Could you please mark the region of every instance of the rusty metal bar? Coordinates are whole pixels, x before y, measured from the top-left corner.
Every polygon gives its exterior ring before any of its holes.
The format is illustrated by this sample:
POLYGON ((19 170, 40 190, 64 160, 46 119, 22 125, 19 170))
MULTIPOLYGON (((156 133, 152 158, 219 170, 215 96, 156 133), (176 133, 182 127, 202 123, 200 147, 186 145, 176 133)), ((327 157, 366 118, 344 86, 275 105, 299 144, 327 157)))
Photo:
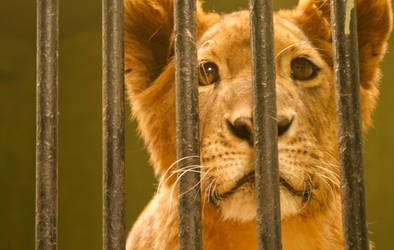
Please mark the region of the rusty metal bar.
POLYGON ((281 227, 279 187, 278 160, 277 135, 275 75, 274 60, 273 21, 272 3, 271 0, 249 0, 250 14, 251 38, 252 62, 252 76, 254 92, 253 97, 254 146, 255 154, 255 178, 256 198, 257 212, 256 210, 257 238, 258 249, 268 249, 272 250, 281 249, 281 227))
MULTIPOLYGON (((175 48, 176 70, 175 76, 176 82, 176 123, 177 145, 177 157, 184 160, 178 162, 178 170, 191 165, 199 165, 200 161, 199 157, 195 157, 200 155, 199 142, 198 89, 197 55, 196 48, 196 4, 195 0, 174 0, 174 12, 175 48), (184 159, 188 156, 193 156, 193 157, 184 159)), ((179 229, 178 233, 180 250, 197 250, 202 248, 201 243, 201 198, 199 182, 200 178, 200 173, 188 172, 182 176, 179 182, 178 189, 178 219, 179 229)))
POLYGON ((341 177, 342 212, 343 220, 344 249, 361 250, 369 249, 366 221, 365 194, 364 179, 362 148, 362 129, 361 121, 359 68, 357 30, 357 20, 355 0, 331 0, 332 25, 333 29, 334 59, 334 67, 336 86, 336 96, 338 135, 338 147, 341 177))
POLYGON ((35 249, 39 250, 44 249, 57 249, 57 210, 58 206, 57 189, 58 185, 57 178, 57 157, 58 151, 57 147, 58 141, 57 136, 58 132, 57 128, 58 124, 58 0, 37 0, 37 43, 36 104, 36 214, 35 249))
POLYGON ((123 0, 102 0, 102 28, 103 58, 102 71, 103 83, 102 90, 103 120, 103 249, 108 250, 125 250, 125 163, 124 130, 125 113, 124 106, 124 57, 123 34, 123 0))

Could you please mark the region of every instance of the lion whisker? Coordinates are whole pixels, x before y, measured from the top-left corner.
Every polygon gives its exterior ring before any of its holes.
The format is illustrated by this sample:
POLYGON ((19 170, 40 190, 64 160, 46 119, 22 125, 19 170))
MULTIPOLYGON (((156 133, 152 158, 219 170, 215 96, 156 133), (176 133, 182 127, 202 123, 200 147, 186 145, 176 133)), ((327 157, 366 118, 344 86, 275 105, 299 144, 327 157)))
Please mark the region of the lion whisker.
POLYGON ((157 190, 159 191, 161 187, 168 179, 166 176, 171 169, 177 164, 182 161, 192 158, 200 158, 199 154, 198 156, 187 156, 179 159, 173 162, 166 170, 163 174, 158 185, 158 189, 157 190))
MULTIPOLYGON (((183 193, 178 195, 178 197, 180 197, 189 192, 201 184, 201 183, 207 175, 213 168, 208 168, 208 171, 205 172, 197 171, 192 168, 191 169, 187 169, 179 174, 176 180, 172 185, 170 193, 170 203, 172 203, 173 193, 177 184, 184 175, 189 172, 197 172, 201 174, 199 182, 197 183, 192 187, 188 190, 183 193)), ((186 166, 188 167, 192 167, 190 166, 196 167, 207 168, 206 166, 198 165, 197 165, 186 166)))

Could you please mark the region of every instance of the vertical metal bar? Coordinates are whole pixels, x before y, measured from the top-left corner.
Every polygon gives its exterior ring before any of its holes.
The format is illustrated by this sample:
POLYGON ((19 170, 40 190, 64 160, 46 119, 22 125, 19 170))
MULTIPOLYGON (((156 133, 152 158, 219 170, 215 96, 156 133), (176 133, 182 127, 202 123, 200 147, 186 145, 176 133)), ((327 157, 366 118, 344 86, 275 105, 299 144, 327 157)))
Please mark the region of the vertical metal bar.
POLYGON ((102 94, 103 116, 103 249, 110 250, 125 249, 125 162, 124 139, 124 122, 125 118, 124 105, 124 58, 123 35, 123 0, 103 0, 102 3, 103 66, 102 70, 103 84, 102 94))
POLYGON ((331 0, 334 53, 334 66, 336 86, 336 96, 338 135, 338 148, 340 165, 343 225, 344 243, 344 249, 349 249, 356 250, 369 248, 366 223, 365 193, 362 148, 361 109, 360 107, 358 46, 357 33, 357 21, 355 0, 331 0))
POLYGON ((255 176, 256 198, 257 209, 256 214, 258 250, 269 249, 270 250, 281 249, 281 227, 279 187, 278 160, 277 136, 275 74, 274 61, 273 22, 272 4, 271 0, 249 0, 250 14, 252 62, 253 85, 254 91, 253 100, 254 106, 253 110, 254 130, 255 168, 255 176))
MULTIPOLYGON (((189 156, 193 157, 178 162, 179 169, 192 165, 199 165, 200 161, 199 157, 194 157, 200 155, 199 143, 198 88, 197 56, 196 47, 196 4, 195 0, 175 0, 174 4, 175 32, 176 84, 176 110, 177 156, 179 160, 189 156)), ((200 188, 199 183, 200 177, 199 173, 188 172, 180 179, 178 187, 178 199, 179 203, 178 210, 179 215, 178 219, 179 229, 179 249, 184 250, 196 250, 201 249, 201 223, 200 188)))
POLYGON ((37 250, 46 249, 57 249, 57 152, 58 98, 58 32, 58 0, 37 0, 37 59, 36 88, 36 148, 36 218, 35 247, 37 250))

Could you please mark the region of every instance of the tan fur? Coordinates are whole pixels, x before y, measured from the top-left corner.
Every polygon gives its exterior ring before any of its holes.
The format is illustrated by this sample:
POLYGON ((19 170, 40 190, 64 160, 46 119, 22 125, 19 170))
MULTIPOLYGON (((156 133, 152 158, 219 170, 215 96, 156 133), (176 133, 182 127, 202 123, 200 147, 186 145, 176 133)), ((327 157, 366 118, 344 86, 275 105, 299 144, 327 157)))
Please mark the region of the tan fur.
MULTIPOLYGON (((294 10, 281 10, 275 14, 274 27, 277 100, 278 114, 293 119, 291 126, 279 139, 279 174, 295 191, 311 190, 311 196, 306 198, 294 194, 286 185, 281 187, 282 240, 284 249, 340 249, 342 244, 341 220, 336 135, 336 119, 333 72, 329 0, 301 0, 294 10), (297 57, 307 57, 321 68, 314 79, 306 81, 295 80, 291 77, 290 62, 297 57)), ((203 249, 256 249, 255 200, 253 182, 246 183, 224 199, 215 199, 215 195, 221 195, 233 188, 240 179, 253 170, 253 149, 247 141, 233 135, 226 123, 232 124, 238 117, 251 117, 252 91, 251 86, 249 16, 247 10, 226 15, 204 12, 198 4, 198 62, 213 62, 218 66, 220 77, 219 83, 199 87, 201 142, 201 182, 203 210, 203 249)), ((172 0, 125 0, 125 28, 126 84, 134 116, 139 124, 139 130, 146 143, 156 175, 160 182, 160 187, 133 227, 128 238, 127 249, 177 249, 177 221, 176 176, 175 113, 172 0)), ((370 125, 378 94, 379 63, 384 54, 392 22, 390 0, 358 0, 360 70, 363 126, 364 130, 370 125)))

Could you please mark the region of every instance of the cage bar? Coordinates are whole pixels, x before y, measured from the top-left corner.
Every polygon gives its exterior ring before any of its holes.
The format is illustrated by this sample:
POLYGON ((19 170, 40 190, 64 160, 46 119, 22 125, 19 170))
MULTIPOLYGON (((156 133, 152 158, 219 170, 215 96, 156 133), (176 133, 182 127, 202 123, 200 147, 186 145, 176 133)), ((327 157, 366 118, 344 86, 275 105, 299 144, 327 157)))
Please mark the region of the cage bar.
POLYGON ((57 135, 58 117, 58 0, 37 0, 37 46, 36 99, 36 200, 35 249, 39 250, 44 249, 57 249, 57 190, 57 169, 58 165, 57 160, 58 151, 57 147, 58 141, 57 135))
MULTIPOLYGON (((198 80, 197 63, 196 40, 196 4, 195 0, 174 0, 174 9, 175 51, 176 72, 175 74, 176 88, 176 124, 177 146, 178 169, 182 169, 188 166, 200 164, 199 133, 198 96, 198 80)), ((179 229, 178 233, 179 245, 179 249, 184 250, 196 250, 201 249, 201 214, 200 174, 192 172, 186 172, 179 181, 178 188, 178 219, 179 229)))
POLYGON ((250 14, 251 39, 252 61, 252 78, 254 91, 253 100, 254 141, 255 163, 255 175, 256 203, 257 209, 256 213, 257 235, 257 241, 258 249, 271 249, 269 250, 281 249, 281 228, 279 186, 278 160, 277 136, 275 75, 274 58, 273 25, 273 19, 272 4, 271 0, 249 0, 250 14))
POLYGON ((103 249, 108 250, 125 250, 125 163, 124 130, 125 113, 124 106, 124 57, 123 34, 123 0, 102 0, 102 41, 103 45, 102 50, 103 59, 102 70, 103 84, 102 89, 103 121, 103 249))
POLYGON ((362 149, 362 126, 361 121, 359 69, 357 30, 357 20, 355 0, 331 0, 331 9, 333 26, 334 62, 334 67, 336 86, 336 94, 338 137, 338 147, 340 167, 341 183, 342 209, 344 244, 344 249, 361 250, 369 249, 366 221, 365 194, 362 149))

